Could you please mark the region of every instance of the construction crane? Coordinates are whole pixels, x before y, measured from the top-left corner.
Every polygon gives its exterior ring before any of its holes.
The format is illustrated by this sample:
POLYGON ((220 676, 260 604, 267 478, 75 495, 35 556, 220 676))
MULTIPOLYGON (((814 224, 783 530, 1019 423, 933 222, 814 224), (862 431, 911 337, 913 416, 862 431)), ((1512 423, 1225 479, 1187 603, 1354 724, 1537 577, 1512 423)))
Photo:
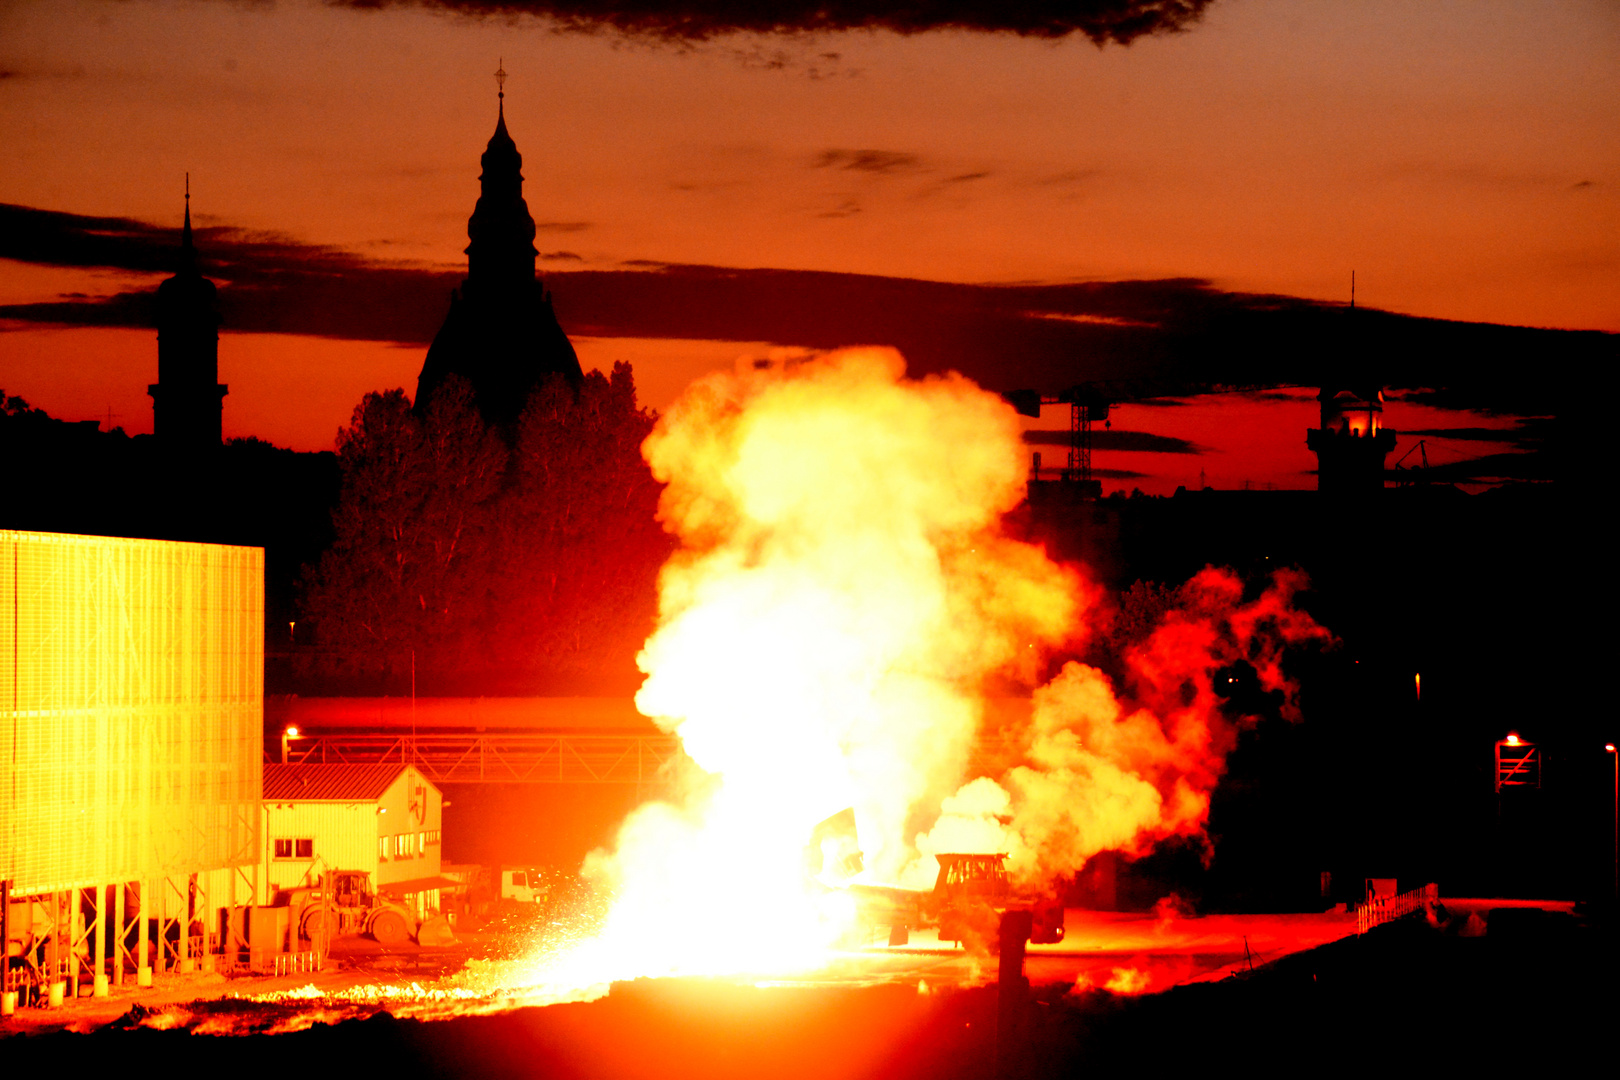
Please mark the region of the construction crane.
POLYGON ((1395 462, 1392 471, 1407 474, 1396 478, 1397 485, 1402 487, 1416 483, 1427 483, 1429 464, 1426 453, 1426 440, 1421 439, 1395 462), (1402 467, 1405 460, 1411 456, 1414 451, 1419 453, 1421 464, 1417 469, 1409 469, 1402 467), (1416 476, 1410 475, 1415 472, 1416 476))
POLYGON ((1042 405, 1070 404, 1069 448, 1067 464, 1061 475, 1062 480, 1087 484, 1092 481, 1092 424, 1099 421, 1107 423, 1110 404, 1108 398, 1093 384, 1080 384, 1054 395, 1043 395, 1037 390, 1016 390, 1003 395, 1019 414, 1039 419, 1042 405))

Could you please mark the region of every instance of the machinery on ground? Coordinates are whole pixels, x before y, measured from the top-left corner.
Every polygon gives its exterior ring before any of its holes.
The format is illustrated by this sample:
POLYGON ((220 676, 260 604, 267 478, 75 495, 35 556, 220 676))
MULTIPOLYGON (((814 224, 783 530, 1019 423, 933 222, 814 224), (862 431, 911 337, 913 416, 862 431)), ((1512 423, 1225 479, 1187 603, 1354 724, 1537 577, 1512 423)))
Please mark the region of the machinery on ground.
POLYGON ((1062 941, 1064 934, 1064 910, 1061 900, 1049 897, 1020 896, 1013 889, 1004 866, 1005 854, 950 853, 936 855, 940 868, 933 892, 924 900, 923 908, 927 916, 938 925, 940 941, 955 941, 967 946, 994 943, 1001 914, 1009 910, 1022 909, 1031 912, 1032 921, 1029 942, 1050 944, 1062 941))
POLYGON ((366 934, 382 944, 397 944, 413 936, 421 943, 440 943, 449 930, 448 922, 436 914, 420 921, 409 908, 372 890, 369 873, 362 871, 336 871, 322 875, 320 884, 278 891, 275 905, 290 908, 290 923, 298 936, 315 943, 327 943, 337 936, 366 934))
POLYGON ((966 948, 983 951, 995 946, 1001 914, 1010 910, 1026 910, 1032 915, 1029 941, 1040 944, 1058 943, 1064 936, 1064 909, 1060 898, 1022 894, 1013 888, 1004 866, 1005 854, 944 853, 935 855, 940 867, 933 891, 923 892, 891 887, 856 884, 848 887, 857 900, 860 924, 870 929, 889 927, 888 943, 892 946, 908 945, 911 930, 936 925, 940 942, 956 942, 966 948))
POLYGON ((854 810, 848 808, 816 825, 805 850, 806 876, 830 888, 846 888, 856 901, 861 936, 868 939, 875 929, 888 926, 890 946, 908 945, 911 929, 937 925, 941 942, 957 942, 970 949, 983 950, 995 945, 1001 915, 1008 910, 1025 910, 1032 916, 1028 941, 1041 944, 1059 943, 1064 937, 1064 910, 1061 899, 1015 891, 1005 868, 1006 853, 944 853, 935 855, 940 868, 932 892, 865 884, 843 884, 862 872, 864 859, 859 848, 854 810))

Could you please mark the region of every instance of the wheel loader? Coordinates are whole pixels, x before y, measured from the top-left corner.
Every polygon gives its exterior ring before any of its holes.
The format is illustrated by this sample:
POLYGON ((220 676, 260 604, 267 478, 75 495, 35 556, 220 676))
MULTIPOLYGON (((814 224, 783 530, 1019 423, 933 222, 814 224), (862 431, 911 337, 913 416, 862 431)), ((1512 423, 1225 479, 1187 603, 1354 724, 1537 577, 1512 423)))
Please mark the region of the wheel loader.
POLYGON ((290 908, 290 924, 298 936, 317 944, 328 943, 337 936, 366 934, 383 945, 398 944, 414 936, 421 944, 439 944, 449 932, 448 921, 437 915, 419 921, 408 907, 371 890, 369 873, 362 871, 335 871, 323 875, 320 884, 283 890, 277 894, 276 905, 290 908))

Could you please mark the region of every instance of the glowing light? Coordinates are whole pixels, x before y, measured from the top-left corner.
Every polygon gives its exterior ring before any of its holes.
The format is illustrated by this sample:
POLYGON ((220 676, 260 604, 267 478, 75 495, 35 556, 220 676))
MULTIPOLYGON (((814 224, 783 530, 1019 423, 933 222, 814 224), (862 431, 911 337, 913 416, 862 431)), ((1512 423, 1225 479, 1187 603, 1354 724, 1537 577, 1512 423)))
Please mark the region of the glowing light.
POLYGON ((1614 753, 1616 752, 1616 748, 1615 744, 1606 744, 1604 748, 1607 752, 1614 753))
POLYGON ((1013 408, 957 375, 909 381, 894 351, 859 348, 808 361, 706 376, 667 411, 642 450, 665 489, 658 515, 683 546, 661 571, 659 624, 637 660, 646 675, 636 706, 679 739, 695 768, 678 778, 676 798, 642 805, 623 824, 613 849, 592 853, 581 872, 609 901, 598 928, 532 962, 524 985, 555 992, 641 976, 720 974, 767 978, 817 968, 862 931, 853 883, 930 889, 938 872, 935 852, 1005 852, 1018 886, 1034 891, 1107 849, 1144 852, 1159 838, 1200 833, 1237 729, 1221 717, 1215 672, 1244 658, 1262 689, 1294 699, 1279 662, 1282 645, 1327 635, 1290 603, 1304 578, 1284 573, 1259 599, 1244 604, 1242 583, 1226 572, 1207 569, 1185 587, 1185 605, 1126 658, 1137 700, 1123 701, 1102 671, 1072 662, 1033 696, 1026 730, 1009 733, 1027 749, 1022 765, 980 776, 970 762, 990 677, 1033 685, 1045 654, 1082 643, 1093 592, 1078 572, 1001 533, 1000 518, 1023 498, 1023 449, 1013 408), (852 808, 860 863, 826 839, 818 853, 804 850, 817 825, 852 808))
POLYGON ((299 730, 296 726, 290 726, 284 730, 287 738, 300 738, 301 736, 299 730))
POLYGON ((1510 733, 1506 736, 1505 743, 1510 746, 1517 746, 1521 745, 1521 738, 1515 733, 1510 733))

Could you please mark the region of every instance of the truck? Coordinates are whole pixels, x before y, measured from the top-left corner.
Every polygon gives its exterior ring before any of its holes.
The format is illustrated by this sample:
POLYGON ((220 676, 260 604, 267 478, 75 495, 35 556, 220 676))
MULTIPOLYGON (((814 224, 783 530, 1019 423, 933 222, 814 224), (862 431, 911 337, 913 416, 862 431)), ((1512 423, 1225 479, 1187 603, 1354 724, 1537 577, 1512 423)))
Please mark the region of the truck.
POLYGON ((323 874, 319 884, 279 890, 273 906, 289 908, 289 925, 296 935, 321 947, 339 936, 365 934, 384 945, 398 944, 414 936, 421 944, 446 944, 445 938, 450 936, 448 923, 441 915, 419 920, 409 908, 372 890, 369 873, 364 871, 335 871, 323 874))
POLYGON ((911 929, 937 925, 939 940, 976 950, 988 949, 995 944, 1001 913, 1021 909, 1031 912, 1031 943, 1057 943, 1065 937, 1063 902, 1054 897, 1020 893, 1013 888, 1005 868, 1006 853, 944 853, 935 855, 940 867, 932 892, 860 884, 848 886, 856 899, 860 922, 869 928, 889 927, 888 943, 892 946, 908 945, 911 929))
POLYGON ((531 867, 502 866, 499 871, 500 884, 499 899, 516 901, 527 904, 543 904, 548 901, 550 892, 544 871, 531 867))

